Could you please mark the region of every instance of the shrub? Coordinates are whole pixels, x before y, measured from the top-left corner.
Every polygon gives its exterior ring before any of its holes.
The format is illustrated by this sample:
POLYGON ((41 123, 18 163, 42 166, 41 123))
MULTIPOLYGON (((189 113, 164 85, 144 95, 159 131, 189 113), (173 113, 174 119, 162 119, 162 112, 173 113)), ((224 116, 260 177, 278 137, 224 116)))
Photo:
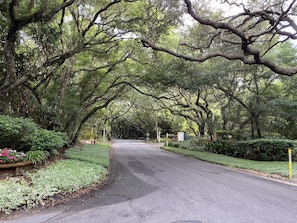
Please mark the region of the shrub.
POLYGON ((193 149, 191 150, 198 150, 196 149, 200 150, 200 148, 205 146, 208 141, 208 139, 204 137, 193 137, 191 141, 192 143, 193 149))
POLYGON ((220 154, 231 156, 234 156, 235 151, 233 145, 232 147, 232 142, 224 140, 215 140, 217 141, 212 141, 206 144, 205 150, 211 152, 215 153, 220 154))
MULTIPOLYGON (((236 152, 235 156, 237 157, 249 159, 253 160, 266 161, 284 161, 288 160, 288 148, 293 148, 296 144, 296 142, 292 140, 284 139, 254 139, 256 140, 251 140, 239 141, 234 144, 234 149, 236 152)), ((294 152, 294 156, 296 156, 295 153, 297 152, 294 152)))
POLYGON ((206 140, 200 137, 198 138, 194 138, 190 140, 180 141, 181 142, 172 141, 168 143, 168 146, 178 148, 185 149, 189 150, 198 151, 204 150, 204 146, 206 142, 206 140))
POLYGON ((26 135, 30 135, 37 131, 38 127, 34 122, 29 119, 21 118, 15 118, 8 116, 4 115, 0 115, 0 147, 18 148, 18 149, 22 150, 25 145, 24 145, 20 143, 24 138, 26 135))
POLYGON ((172 147, 179 148, 180 144, 179 142, 173 141, 169 141, 168 144, 168 146, 172 147))
POLYGON ((8 147, 16 149, 19 151, 39 150, 44 150, 52 152, 56 149, 65 145, 67 141, 66 134, 59 132, 50 131, 45 129, 40 128, 39 126, 30 119, 22 118, 17 118, 4 115, 0 115, 0 147, 8 147))
MULTIPOLYGON (((229 141, 221 140, 214 141, 207 144, 206 149, 208 151, 215 153, 231 156, 248 159, 260 161, 284 161, 288 160, 288 148, 294 148, 295 144, 295 141, 286 139, 256 139, 252 140, 246 140, 234 142, 229 141)), ((297 153, 293 151, 293 158, 297 157, 297 153)))
POLYGON ((28 139, 23 142, 30 146, 31 150, 45 150, 51 152, 56 149, 62 147, 66 144, 66 134, 59 132, 50 131, 45 129, 40 129, 32 134, 25 137, 23 138, 28 139))

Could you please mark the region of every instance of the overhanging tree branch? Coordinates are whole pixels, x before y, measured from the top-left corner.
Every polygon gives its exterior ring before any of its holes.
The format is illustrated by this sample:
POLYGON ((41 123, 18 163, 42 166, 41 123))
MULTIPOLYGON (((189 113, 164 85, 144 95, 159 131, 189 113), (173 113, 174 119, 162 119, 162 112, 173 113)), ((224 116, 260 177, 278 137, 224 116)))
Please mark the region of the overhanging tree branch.
MULTIPOLYGON (((151 48, 156 51, 161 51, 182 59, 195 62, 203 62, 213 58, 220 57, 229 60, 237 60, 249 65, 262 65, 274 72, 282 75, 291 76, 297 74, 297 66, 288 67, 276 63, 273 58, 265 57, 263 56, 278 44, 272 43, 272 47, 268 45, 268 49, 261 48, 258 41, 264 41, 261 46, 265 43, 271 42, 272 38, 278 42, 283 42, 283 39, 297 39, 297 25, 291 17, 294 15, 294 9, 296 6, 296 0, 291 1, 286 8, 279 9, 279 4, 270 6, 268 5, 266 9, 253 11, 248 9, 242 4, 241 5, 244 11, 232 17, 229 21, 224 21, 224 19, 218 20, 204 17, 203 14, 196 12, 190 0, 184 0, 188 14, 197 22, 203 26, 207 26, 212 28, 221 34, 211 37, 219 39, 223 45, 234 46, 233 52, 222 51, 210 52, 200 57, 193 56, 187 53, 182 53, 159 46, 146 38, 141 39, 143 46, 151 48), (292 33, 287 29, 291 27, 292 33), (240 50, 237 53, 235 49, 240 50), (224 37, 228 34, 228 38, 224 37)), ((214 44, 212 40, 209 43, 214 44)))

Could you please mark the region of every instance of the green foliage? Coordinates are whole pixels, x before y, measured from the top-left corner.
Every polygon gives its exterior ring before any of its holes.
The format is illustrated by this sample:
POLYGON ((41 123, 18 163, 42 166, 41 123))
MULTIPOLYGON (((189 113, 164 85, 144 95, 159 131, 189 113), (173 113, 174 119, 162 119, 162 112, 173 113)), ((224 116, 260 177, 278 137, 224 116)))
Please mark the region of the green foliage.
POLYGON ((67 141, 67 137, 64 133, 51 131, 41 128, 35 123, 31 119, 21 118, 16 118, 4 115, 0 115, 0 147, 9 147, 17 150, 18 151, 41 150, 45 150, 51 152, 52 152, 56 149, 65 145, 67 141))
POLYGON ((26 152, 26 160, 27 160, 31 161, 34 165, 37 164, 41 164, 46 160, 47 160, 50 155, 51 154, 47 151, 43 150, 33 150, 26 152))
POLYGON ((175 141, 170 141, 169 143, 168 141, 168 146, 178 148, 186 149, 185 146, 184 144, 183 146, 183 143, 175 141))
POLYGON ((8 149, 10 148, 6 148, 4 149, 0 149, 0 164, 12 163, 19 162, 23 160, 24 160, 25 156, 26 155, 22 152, 17 152, 16 150, 8 149))
POLYGON ((214 153, 226 155, 230 156, 234 156, 235 151, 234 150, 233 146, 232 146, 231 142, 224 140, 214 140, 216 141, 212 141, 206 144, 206 151, 212 152, 214 153))
POLYGON ((203 137, 194 137, 190 140, 192 140, 192 144, 197 147, 204 147, 208 141, 209 140, 203 137))
POLYGON ((243 138, 245 137, 243 135, 246 133, 241 131, 242 132, 227 130, 217 130, 216 133, 217 138, 225 140, 230 138, 234 139, 238 139, 239 140, 243 138))
POLYGON ((83 139, 87 140, 90 139, 94 139, 95 137, 95 136, 94 132, 90 129, 85 129, 82 133, 80 138, 83 139))
POLYGON ((256 139, 254 140, 250 140, 238 141, 233 143, 229 141, 223 140, 219 140, 208 143, 206 147, 206 151, 231 156, 237 157, 254 160, 265 161, 283 161, 288 160, 288 153, 287 148, 294 148, 296 142, 292 140, 282 139, 256 139))
POLYGON ((266 161, 283 161, 288 160, 288 148, 293 148, 296 144, 296 142, 292 140, 284 139, 255 139, 257 140, 253 140, 239 141, 234 144, 235 156, 244 158, 248 159, 266 161))
POLYGON ((50 182, 53 188, 54 189, 58 188, 59 192, 66 193, 72 192, 87 186, 101 179, 106 173, 106 169, 99 165, 94 164, 86 162, 75 160, 66 160, 55 163, 55 164, 50 166, 46 169, 42 169, 35 173, 27 175, 31 178, 33 185, 39 188, 45 187, 50 182))
POLYGON ((72 148, 67 150, 66 150, 65 154, 67 158, 79 160, 101 165, 105 167, 109 166, 109 146, 104 145, 92 144, 87 144, 81 149, 72 148))
POLYGON ((0 115, 0 146, 3 147, 8 147, 17 149, 21 149, 25 146, 20 141, 24 141, 24 137, 28 135, 32 135, 38 128, 36 124, 29 119, 21 118, 15 118, 8 116, 4 115, 0 115), (17 147, 21 146, 21 148, 17 147))
POLYGON ((19 206, 23 205, 27 205, 28 209, 30 207, 34 207, 34 203, 33 205, 30 201, 29 203, 30 198, 30 194, 32 194, 32 190, 29 186, 24 180, 20 180, 17 178, 11 178, 8 180, 3 181, 5 180, 0 181, 0 213, 4 213, 9 214, 12 210, 16 210, 19 206))
POLYGON ((77 151, 71 149, 69 154, 74 156, 72 157, 80 156, 81 160, 75 159, 77 158, 65 160, 52 164, 45 169, 41 169, 36 172, 27 173, 25 179, 24 177, 16 178, 11 178, 0 181, 0 213, 9 213, 20 208, 27 208, 27 209, 35 207, 39 205, 44 205, 46 199, 54 199, 53 196, 57 194, 68 194, 102 180, 107 175, 107 168, 101 165, 98 165, 99 162, 105 165, 109 162, 109 146, 105 145, 91 144, 93 145, 84 145, 81 151, 82 153, 76 153, 77 151), (89 156, 96 156, 94 160, 89 160, 89 156), (27 179, 32 179, 29 181, 25 180, 27 179))
POLYGON ((204 150, 205 144, 206 144, 206 140, 200 137, 196 137, 191 140, 187 140, 178 142, 172 141, 168 143, 168 147, 169 146, 177 148, 185 149, 187 150, 200 151, 204 150))
POLYGON ((24 205, 27 209, 35 207, 40 204, 44 204, 45 199, 59 193, 70 193, 87 186, 102 179, 102 177, 106 175, 106 169, 101 166, 86 162, 82 162, 77 160, 65 160, 50 166, 46 169, 42 169, 35 173, 28 174, 27 177, 31 177, 31 183, 29 183, 22 178, 10 178, 9 180, 0 182, 0 212, 8 213, 24 205))
POLYGON ((67 138, 65 134, 60 132, 48 131, 50 130, 42 129, 40 128, 39 130, 34 133, 36 134, 29 135, 25 138, 29 137, 27 142, 31 149, 34 150, 44 150, 52 152, 55 149, 62 147, 66 144, 66 140, 67 138))

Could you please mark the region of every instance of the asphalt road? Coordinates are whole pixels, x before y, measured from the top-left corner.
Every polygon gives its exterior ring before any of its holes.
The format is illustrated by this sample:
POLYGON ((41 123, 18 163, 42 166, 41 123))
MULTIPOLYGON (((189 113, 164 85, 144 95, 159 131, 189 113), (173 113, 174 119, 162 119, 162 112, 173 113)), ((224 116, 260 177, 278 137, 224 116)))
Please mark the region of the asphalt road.
POLYGON ((117 162, 114 163, 113 182, 106 188, 58 206, 34 213, 30 212, 15 219, 2 222, 17 223, 118 223, 205 223, 209 222, 220 223, 297 223, 297 187, 229 169, 161 150, 155 146, 149 145, 140 141, 116 140, 114 146, 117 162))

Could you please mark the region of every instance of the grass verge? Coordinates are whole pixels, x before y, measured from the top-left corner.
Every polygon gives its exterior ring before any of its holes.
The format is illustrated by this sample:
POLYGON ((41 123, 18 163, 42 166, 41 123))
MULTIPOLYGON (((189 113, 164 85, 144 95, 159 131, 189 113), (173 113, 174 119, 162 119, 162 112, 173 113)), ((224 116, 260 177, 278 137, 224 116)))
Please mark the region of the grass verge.
POLYGON ((109 146, 96 144, 86 144, 80 149, 69 149, 66 155, 68 159, 51 164, 46 168, 31 172, 26 173, 26 175, 21 177, 11 177, 0 181, 0 214, 7 214, 13 211, 21 208, 28 209, 35 207, 39 205, 44 205, 49 200, 54 199, 53 197, 58 194, 62 194, 67 195, 101 181, 106 177, 109 164, 109 146))
MULTIPOLYGON (((173 147, 169 147, 163 146, 162 149, 166 150, 187 156, 191 156, 201 160, 232 167, 250 170, 257 171, 268 174, 274 174, 279 175, 283 177, 289 177, 288 162, 268 161, 256 161, 237 158, 208 152, 194 151, 183 149, 173 147)), ((297 162, 293 162, 293 178, 297 176, 297 162)))
POLYGON ((68 149, 65 153, 66 157, 70 159, 73 159, 91 163, 98 164, 104 167, 108 167, 110 163, 109 156, 109 154, 110 146, 105 144, 100 144, 100 149, 98 149, 98 144, 85 144, 82 149, 78 149, 74 148, 68 149))

